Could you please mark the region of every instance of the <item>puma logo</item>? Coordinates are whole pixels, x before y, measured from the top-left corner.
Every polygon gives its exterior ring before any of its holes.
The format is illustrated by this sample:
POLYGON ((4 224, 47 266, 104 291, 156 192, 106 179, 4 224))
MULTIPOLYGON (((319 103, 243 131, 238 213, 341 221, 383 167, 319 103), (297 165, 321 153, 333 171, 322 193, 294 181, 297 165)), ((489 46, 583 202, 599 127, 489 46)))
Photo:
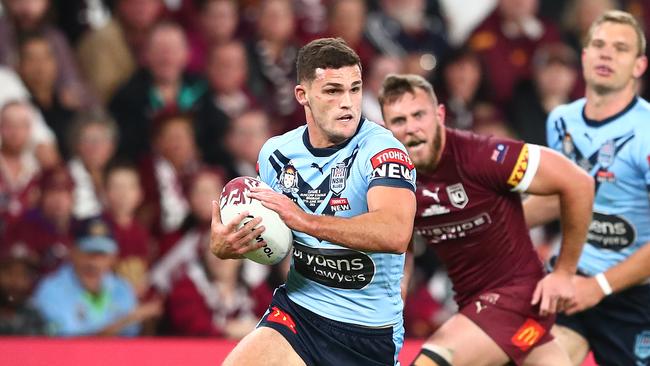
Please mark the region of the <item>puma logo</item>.
POLYGON ((487 308, 487 306, 482 304, 481 301, 477 300, 475 303, 476 307, 477 307, 476 312, 478 314, 483 310, 487 308))
POLYGON ((318 164, 314 163, 311 163, 311 168, 315 168, 319 170, 318 171, 322 174, 323 174, 322 166, 321 168, 318 164))
POLYGON ((440 200, 438 194, 440 187, 436 187, 435 190, 435 192, 432 192, 425 188, 426 189, 423 189, 422 193, 425 197, 429 197, 434 199, 437 203, 440 203, 440 200))

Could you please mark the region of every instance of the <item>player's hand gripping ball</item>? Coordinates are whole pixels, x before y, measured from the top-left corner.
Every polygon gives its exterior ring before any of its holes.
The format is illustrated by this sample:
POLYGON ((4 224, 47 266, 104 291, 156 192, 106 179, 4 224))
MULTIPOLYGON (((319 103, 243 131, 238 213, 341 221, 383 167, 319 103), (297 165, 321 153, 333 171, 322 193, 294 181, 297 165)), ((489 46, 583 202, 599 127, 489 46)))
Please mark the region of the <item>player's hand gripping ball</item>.
POLYGON ((249 215, 243 220, 239 227, 258 216, 262 218, 261 225, 265 226, 265 231, 251 242, 251 245, 263 241, 267 244, 258 249, 245 253, 245 257, 261 264, 269 265, 276 264, 286 257, 292 246, 293 239, 292 232, 276 212, 263 206, 259 200, 250 198, 248 194, 251 187, 261 187, 271 189, 265 183, 257 179, 249 177, 238 177, 227 183, 222 191, 220 199, 220 210, 222 223, 227 224, 241 212, 248 211, 249 215))

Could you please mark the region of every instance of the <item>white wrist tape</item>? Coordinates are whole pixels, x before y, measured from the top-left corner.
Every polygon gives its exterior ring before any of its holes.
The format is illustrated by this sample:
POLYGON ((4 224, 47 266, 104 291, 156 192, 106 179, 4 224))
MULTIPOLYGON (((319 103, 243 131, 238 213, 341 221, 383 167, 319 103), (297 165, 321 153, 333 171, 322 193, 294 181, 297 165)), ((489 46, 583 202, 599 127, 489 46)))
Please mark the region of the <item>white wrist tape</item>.
POLYGON ((608 281, 604 274, 605 273, 600 273, 595 276, 596 280, 601 289, 606 296, 607 296, 613 293, 611 286, 608 281))

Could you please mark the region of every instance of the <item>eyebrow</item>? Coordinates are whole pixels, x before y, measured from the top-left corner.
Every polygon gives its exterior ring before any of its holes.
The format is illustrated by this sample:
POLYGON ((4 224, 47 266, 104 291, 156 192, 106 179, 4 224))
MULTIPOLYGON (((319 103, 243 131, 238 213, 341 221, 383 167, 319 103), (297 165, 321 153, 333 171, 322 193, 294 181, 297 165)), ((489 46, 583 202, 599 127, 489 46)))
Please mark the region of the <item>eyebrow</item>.
MULTIPOLYGON (((329 86, 341 88, 345 86, 344 85, 340 83, 330 82, 327 83, 323 85, 323 87, 327 87, 329 86)), ((353 87, 362 84, 362 81, 360 80, 356 80, 358 81, 354 81, 352 84, 353 87)))

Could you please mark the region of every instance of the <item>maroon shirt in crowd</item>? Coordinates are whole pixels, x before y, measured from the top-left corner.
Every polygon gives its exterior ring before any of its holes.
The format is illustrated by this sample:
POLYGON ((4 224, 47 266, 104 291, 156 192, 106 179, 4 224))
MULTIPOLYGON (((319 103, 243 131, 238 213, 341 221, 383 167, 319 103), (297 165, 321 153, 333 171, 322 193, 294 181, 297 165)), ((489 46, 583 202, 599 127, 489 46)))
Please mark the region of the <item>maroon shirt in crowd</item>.
POLYGON ((446 266, 454 287, 458 304, 462 308, 474 296, 483 292, 505 286, 536 283, 543 277, 544 271, 531 242, 525 222, 519 193, 512 191, 513 187, 520 186, 528 166, 528 146, 521 142, 482 136, 446 128, 446 142, 439 164, 433 173, 418 171, 417 180, 417 194, 418 205, 415 223, 415 231, 426 239, 446 266))

